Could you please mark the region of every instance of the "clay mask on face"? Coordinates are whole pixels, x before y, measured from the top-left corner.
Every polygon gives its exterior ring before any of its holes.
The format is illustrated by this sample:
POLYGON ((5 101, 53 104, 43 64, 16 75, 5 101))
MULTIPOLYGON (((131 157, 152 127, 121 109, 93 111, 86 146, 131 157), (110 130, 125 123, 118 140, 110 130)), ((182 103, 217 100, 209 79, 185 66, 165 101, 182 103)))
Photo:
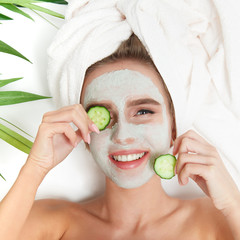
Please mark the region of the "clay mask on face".
POLYGON ((125 69, 103 74, 92 81, 86 88, 83 104, 84 108, 91 104, 96 102, 100 104, 103 100, 110 102, 116 107, 118 115, 117 121, 112 128, 107 128, 98 134, 91 132, 91 139, 90 150, 95 160, 106 175, 108 177, 119 186, 125 188, 135 188, 140 186, 147 182, 154 174, 153 166, 154 160, 158 155, 168 153, 170 146, 170 137, 166 106, 162 95, 157 87, 150 78, 136 71, 125 69), (126 109, 126 104, 129 99, 136 99, 149 97, 158 102, 162 110, 162 117, 159 122, 139 124, 130 123, 127 118, 125 113, 126 109), (122 169, 116 166, 109 157, 109 154, 123 150, 134 150, 142 150, 142 152, 148 152, 148 157, 145 162, 134 168, 130 169, 122 169))

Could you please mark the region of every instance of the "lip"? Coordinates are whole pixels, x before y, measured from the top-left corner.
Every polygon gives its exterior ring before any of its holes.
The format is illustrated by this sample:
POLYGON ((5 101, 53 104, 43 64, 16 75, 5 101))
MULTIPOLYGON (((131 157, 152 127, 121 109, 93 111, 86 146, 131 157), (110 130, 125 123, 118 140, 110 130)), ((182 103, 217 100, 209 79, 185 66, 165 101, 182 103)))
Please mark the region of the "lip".
POLYGON ((123 151, 119 151, 109 154, 109 156, 108 156, 111 162, 117 166, 118 168, 128 170, 126 169, 131 169, 139 167, 141 164, 147 160, 149 156, 149 152, 145 150, 125 150, 123 151), (141 153, 143 152, 147 153, 141 158, 137 160, 135 160, 124 162, 114 160, 111 156, 112 155, 123 155, 136 154, 141 153))
POLYGON ((140 149, 142 150, 136 149, 132 149, 130 150, 121 150, 114 152, 110 153, 109 156, 112 155, 123 155, 136 154, 144 152, 148 152, 148 150, 146 150, 140 149))

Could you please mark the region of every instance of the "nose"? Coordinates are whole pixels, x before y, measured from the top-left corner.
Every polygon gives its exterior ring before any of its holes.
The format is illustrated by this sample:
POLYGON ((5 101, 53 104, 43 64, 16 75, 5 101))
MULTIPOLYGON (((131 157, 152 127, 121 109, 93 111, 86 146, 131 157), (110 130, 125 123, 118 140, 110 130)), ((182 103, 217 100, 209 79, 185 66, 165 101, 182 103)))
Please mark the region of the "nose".
POLYGON ((112 142, 116 144, 124 145, 128 145, 134 143, 135 139, 132 135, 131 132, 127 126, 127 124, 122 124, 118 123, 116 127, 115 125, 115 128, 111 138, 112 142))

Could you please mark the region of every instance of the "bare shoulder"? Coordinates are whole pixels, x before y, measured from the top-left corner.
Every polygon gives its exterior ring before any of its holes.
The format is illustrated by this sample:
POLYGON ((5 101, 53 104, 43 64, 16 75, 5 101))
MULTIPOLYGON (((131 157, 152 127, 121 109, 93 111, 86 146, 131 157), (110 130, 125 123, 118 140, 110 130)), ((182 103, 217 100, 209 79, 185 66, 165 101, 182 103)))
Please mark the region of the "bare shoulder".
POLYGON ((32 211, 42 211, 48 214, 58 213, 65 214, 68 210, 74 206, 75 206, 75 203, 67 200, 59 199, 44 199, 40 200, 36 200, 34 203, 32 211))
POLYGON ((229 240, 233 239, 230 229, 230 228, 223 214, 217 209, 215 207, 212 202, 210 198, 206 197, 202 198, 200 198, 189 201, 191 202, 191 219, 196 219, 198 223, 202 226, 202 228, 212 232, 216 237, 214 238, 219 240, 224 239, 229 239, 229 240))
POLYGON ((46 199, 40 200, 35 201, 32 208, 25 225, 22 234, 21 239, 61 239, 62 237, 68 229, 72 219, 72 215, 73 209, 78 209, 79 212, 81 212, 81 208, 80 205, 70 201, 53 199, 46 199))

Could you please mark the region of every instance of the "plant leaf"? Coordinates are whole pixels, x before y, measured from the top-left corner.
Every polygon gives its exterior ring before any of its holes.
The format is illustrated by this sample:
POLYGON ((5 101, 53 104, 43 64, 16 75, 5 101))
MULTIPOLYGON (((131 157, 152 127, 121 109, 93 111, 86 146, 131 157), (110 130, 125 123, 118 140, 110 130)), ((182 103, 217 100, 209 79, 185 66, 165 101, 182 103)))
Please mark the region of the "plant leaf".
POLYGON ((33 101, 41 99, 52 98, 50 97, 42 96, 26 92, 18 91, 0 91, 0 106, 7 105, 15 104, 20 103, 31 101, 33 101))
POLYGON ((29 3, 47 2, 51 3, 62 4, 68 4, 67 1, 63 0, 0 0, 0 3, 10 3, 15 5, 19 5, 29 3))
POLYGON ((49 9, 33 4, 29 3, 22 3, 21 6, 31 9, 32 9, 43 12, 50 15, 60 18, 64 19, 64 16, 63 15, 49 9))
POLYGON ((28 154, 30 153, 31 148, 33 144, 33 143, 24 137, 12 130, 5 126, 1 124, 0 125, 0 138, 11 145, 20 150, 28 154))
POLYGON ((5 53, 14 55, 23 59, 31 63, 32 62, 16 50, 7 44, 0 40, 0 52, 4 52, 5 53))
POLYGON ((6 180, 2 175, 1 173, 0 176, 1 177, 6 181, 6 180))
POLYGON ((32 3, 37 1, 34 0, 0 0, 0 3, 8 3, 17 5, 21 5, 21 3, 32 3))
POLYGON ((43 19, 57 29, 60 29, 58 27, 46 18, 36 11, 32 9, 30 9, 30 10, 43 19))
POLYGON ((38 0, 36 1, 43 2, 47 2, 57 4, 65 4, 63 5, 67 4, 65 5, 69 4, 64 0, 38 0))
POLYGON ((12 18, 7 16, 0 13, 0 20, 14 20, 12 18))
POLYGON ((22 15, 34 21, 34 19, 28 14, 18 8, 14 5, 13 4, 1 3, 0 5, 4 7, 9 10, 22 15))
POLYGON ((43 12, 50 15, 60 18, 64 19, 64 17, 63 15, 49 9, 33 4, 31 3, 38 3, 41 1, 33 0, 0 0, 0 4, 3 3, 5 3, 17 5, 31 9, 32 9, 43 12))
POLYGON ((4 121, 13 126, 22 132, 31 137, 33 138, 35 138, 20 128, 6 120, 6 119, 0 117, 0 119, 4 121))
POLYGON ((0 80, 0 88, 8 84, 16 81, 22 79, 22 77, 20 78, 14 78, 2 80, 0 80))

